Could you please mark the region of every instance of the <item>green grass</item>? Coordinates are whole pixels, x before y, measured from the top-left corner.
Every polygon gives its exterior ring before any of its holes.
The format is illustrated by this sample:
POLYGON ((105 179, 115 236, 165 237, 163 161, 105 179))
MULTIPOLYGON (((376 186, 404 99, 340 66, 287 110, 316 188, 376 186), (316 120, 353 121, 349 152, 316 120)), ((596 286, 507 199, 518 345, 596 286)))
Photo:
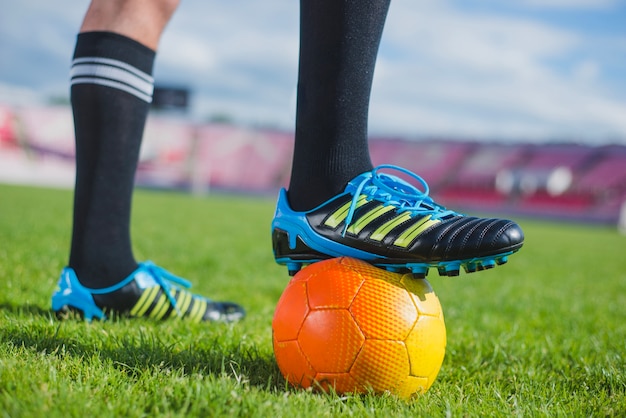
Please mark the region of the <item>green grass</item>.
POLYGON ((626 238, 609 228, 521 221, 527 236, 526 246, 506 266, 457 278, 440 278, 432 271, 429 280, 441 300, 446 317, 448 345, 441 373, 429 392, 407 403, 392 396, 339 396, 289 389, 276 367, 271 346, 271 320, 275 304, 288 280, 285 269, 273 263, 268 229, 273 210, 272 200, 219 196, 199 198, 175 194, 140 191, 135 196, 132 231, 137 259, 150 259, 193 281, 195 290, 215 298, 232 299, 245 305, 250 315, 237 325, 211 325, 123 320, 89 324, 78 321, 56 321, 49 311, 50 297, 69 250, 72 192, 11 186, 0 187, 0 416, 27 416, 251 416, 266 417, 377 416, 626 416, 626 238))

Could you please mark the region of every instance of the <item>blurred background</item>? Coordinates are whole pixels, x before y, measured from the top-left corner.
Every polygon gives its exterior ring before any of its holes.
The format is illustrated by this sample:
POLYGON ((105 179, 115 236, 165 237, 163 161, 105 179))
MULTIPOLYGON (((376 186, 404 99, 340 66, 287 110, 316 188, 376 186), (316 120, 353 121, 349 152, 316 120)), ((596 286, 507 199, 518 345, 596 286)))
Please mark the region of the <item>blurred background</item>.
MULTIPOLYGON (((626 1, 619 0, 392 0, 375 74, 370 111, 370 145, 373 162, 399 164, 418 173, 427 180, 436 199, 455 209, 617 225, 626 222, 626 1)), ((147 125, 137 179, 138 186, 203 193, 218 190, 272 195, 288 182, 293 144, 298 45, 298 1, 290 0, 208 2, 197 0, 183 0, 162 40, 155 68, 156 85, 154 108, 147 125)), ((76 33, 88 4, 87 0, 26 0, 4 3, 0 20, 0 183, 73 187, 74 145, 68 79, 76 33)))

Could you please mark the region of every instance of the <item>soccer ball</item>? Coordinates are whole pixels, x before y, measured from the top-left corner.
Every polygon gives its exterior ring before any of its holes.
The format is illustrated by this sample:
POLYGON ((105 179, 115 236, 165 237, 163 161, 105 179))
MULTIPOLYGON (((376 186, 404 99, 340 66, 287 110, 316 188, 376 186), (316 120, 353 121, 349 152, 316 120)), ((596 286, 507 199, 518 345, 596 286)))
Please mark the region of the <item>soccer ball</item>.
POLYGON ((441 304, 427 280, 414 278, 411 274, 392 273, 356 259, 343 257, 321 261, 307 266, 294 276, 279 299, 272 322, 274 352, 279 369, 287 381, 294 386, 304 388, 312 387, 327 391, 332 389, 337 393, 383 393, 388 391, 402 398, 408 398, 413 394, 426 392, 438 374, 445 354, 446 332, 441 304))

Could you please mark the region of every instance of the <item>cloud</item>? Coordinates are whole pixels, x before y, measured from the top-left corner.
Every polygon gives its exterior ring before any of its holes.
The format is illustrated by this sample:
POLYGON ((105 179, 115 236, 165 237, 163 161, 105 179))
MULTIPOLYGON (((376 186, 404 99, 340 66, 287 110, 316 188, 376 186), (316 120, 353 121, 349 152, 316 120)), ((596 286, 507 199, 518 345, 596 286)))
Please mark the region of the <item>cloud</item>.
POLYGON ((265 2, 253 2, 241 0, 234 0, 229 2, 218 2, 207 5, 203 2, 183 2, 164 34, 157 60, 156 77, 165 80, 177 80, 195 89, 194 104, 196 114, 227 113, 236 119, 250 123, 271 124, 290 129, 293 125, 293 107, 292 98, 297 76, 298 36, 298 2, 282 0, 269 0, 265 2))
MULTIPOLYGON (((626 29, 617 24, 624 11, 617 0, 516 0, 504 3, 491 0, 392 0, 376 70, 370 109, 370 127, 373 134, 416 136, 425 135, 517 139, 571 138, 597 142, 617 138, 626 143, 626 83, 622 82, 626 66, 626 29), (600 25, 604 16, 613 24, 600 25)), ((208 2, 198 0, 184 0, 168 26, 161 43, 155 69, 156 82, 191 86, 194 117, 203 118, 211 114, 229 114, 237 121, 293 129, 298 50, 298 2, 287 0, 208 2)), ((59 95, 67 93, 67 75, 76 32, 88 1, 77 7, 74 0, 59 0, 53 4, 44 0, 25 0, 6 4, 0 17, 0 46, 4 65, 0 66, 0 82, 27 97, 27 90, 59 95)))
POLYGON ((625 97, 615 98, 606 93, 599 79, 602 69, 601 64, 589 58, 580 58, 589 44, 581 34, 527 18, 486 13, 467 13, 441 3, 430 6, 427 14, 416 5, 404 3, 400 13, 390 15, 376 78, 372 108, 378 131, 420 132, 427 135, 452 135, 488 137, 571 137, 576 139, 597 140, 626 134, 626 118, 618 116, 626 113, 625 97))
POLYGON ((523 6, 539 9, 587 9, 604 10, 613 8, 618 2, 618 0, 517 0, 523 6))

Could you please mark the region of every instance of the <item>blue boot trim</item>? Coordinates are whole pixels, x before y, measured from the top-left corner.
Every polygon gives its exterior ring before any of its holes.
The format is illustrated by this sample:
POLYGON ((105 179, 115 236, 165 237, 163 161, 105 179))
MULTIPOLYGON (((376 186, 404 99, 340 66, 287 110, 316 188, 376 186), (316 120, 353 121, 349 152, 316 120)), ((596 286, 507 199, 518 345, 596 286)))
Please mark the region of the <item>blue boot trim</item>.
POLYGON ((90 290, 80 284, 74 270, 66 266, 62 271, 57 287, 52 297, 52 311, 59 312, 67 307, 71 307, 80 310, 83 314, 86 321, 91 321, 94 317, 101 320, 107 319, 104 312, 96 305, 90 290))

